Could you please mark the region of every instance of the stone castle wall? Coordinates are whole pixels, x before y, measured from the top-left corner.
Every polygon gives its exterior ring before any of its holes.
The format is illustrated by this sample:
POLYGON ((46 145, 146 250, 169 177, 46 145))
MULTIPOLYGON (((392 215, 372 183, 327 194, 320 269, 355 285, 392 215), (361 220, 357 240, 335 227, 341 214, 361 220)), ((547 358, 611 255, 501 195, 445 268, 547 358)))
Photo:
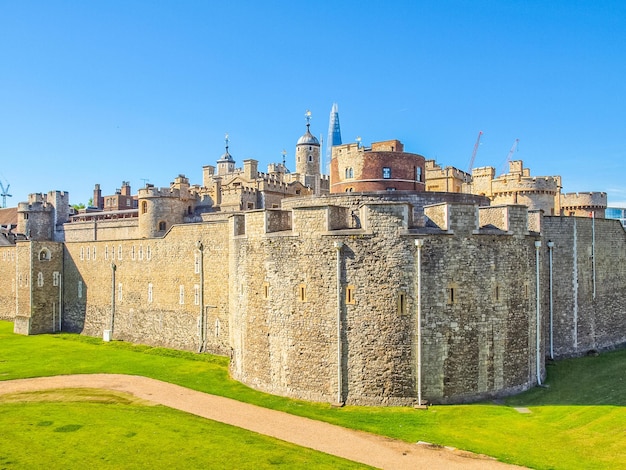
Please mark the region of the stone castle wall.
POLYGON ((591 192, 587 193, 567 193, 561 195, 561 201, 560 205, 563 215, 572 215, 582 217, 590 217, 593 211, 596 218, 604 218, 607 205, 607 197, 606 193, 600 192, 591 192))
MULTIPOLYGON (((571 217, 545 217, 543 239, 553 241, 553 303, 554 313, 553 332, 555 357, 560 358, 583 355, 591 350, 602 350, 626 344, 626 299, 623 292, 626 279, 626 232, 618 220, 571 217)), ((548 303, 543 312, 550 312, 548 303)), ((548 328, 543 337, 549 338, 548 328)))
POLYGON ((14 332, 22 334, 40 334, 61 331, 62 301, 63 257, 63 243, 48 241, 18 241, 17 246, 17 265, 16 270, 18 278, 15 321, 14 332))
MULTIPOLYGON (((245 213, 245 231, 233 239, 230 265, 240 282, 231 285, 233 352, 232 370, 234 377, 252 386, 272 393, 321 401, 336 401, 341 377, 341 401, 358 404, 410 404, 416 401, 416 264, 415 229, 408 229, 411 209, 408 204, 365 203, 360 212, 365 229, 332 229, 333 211, 320 205, 293 208, 293 232, 263 233, 263 213, 245 213), (339 266, 341 289, 337 290, 337 262, 339 266), (298 259, 299 263, 283 263, 283 259, 298 259), (342 243, 338 262, 336 242, 342 243), (342 331, 338 338, 338 322, 342 331)), ((430 401, 441 402, 467 400, 521 390, 530 387, 535 381, 535 320, 528 310, 534 303, 534 237, 527 236, 525 207, 513 212, 506 224, 512 235, 485 236, 479 235, 466 239, 478 227, 476 205, 443 208, 448 232, 463 237, 424 235, 422 303, 423 314, 424 394, 430 401)))
POLYGON ((16 246, 0 246, 0 319, 5 320, 11 320, 15 317, 16 295, 16 246))
POLYGON ((131 219, 118 219, 96 220, 80 222, 74 222, 64 225, 65 237, 65 241, 70 242, 90 241, 101 240, 99 241, 109 240, 130 239, 139 238, 139 223, 137 218, 131 219))
POLYGON ((542 217, 520 205, 481 207, 485 197, 460 194, 383 192, 328 195, 315 198, 291 198, 282 202, 284 208, 207 216, 202 223, 174 224, 162 238, 72 241, 66 243, 19 241, 15 247, 0 247, 0 318, 14 318, 16 332, 27 334, 57 331, 59 292, 62 288, 62 329, 99 337, 111 328, 115 339, 189 350, 203 350, 231 356, 232 376, 251 386, 276 394, 319 401, 395 405, 414 404, 417 398, 417 304, 422 312, 422 379, 424 399, 441 403, 468 401, 521 391, 534 385, 545 373, 544 358, 549 352, 550 271, 548 241, 553 242, 553 324, 555 357, 567 357, 626 344, 626 328, 622 290, 626 277, 626 233, 618 221, 569 217, 542 217), (424 241, 419 254, 422 287, 417 291, 418 253, 416 239, 424 241), (62 286, 55 286, 51 278, 60 270, 62 286), (43 248, 49 251, 50 259, 40 259, 43 248), (539 316, 540 342, 535 341, 539 316), (539 291, 537 287, 537 255, 539 259, 539 291))
POLYGON ((198 350, 201 346, 201 326, 205 327, 206 349, 223 354, 228 353, 228 271, 223 269, 227 262, 226 223, 187 224, 173 227, 166 237, 161 239, 139 239, 113 242, 67 243, 66 268, 64 329, 101 337, 104 330, 111 329, 111 320, 113 312, 113 338, 189 350, 198 350), (203 250, 197 248, 198 241, 202 244, 203 250), (201 323, 203 313, 205 321, 201 323))

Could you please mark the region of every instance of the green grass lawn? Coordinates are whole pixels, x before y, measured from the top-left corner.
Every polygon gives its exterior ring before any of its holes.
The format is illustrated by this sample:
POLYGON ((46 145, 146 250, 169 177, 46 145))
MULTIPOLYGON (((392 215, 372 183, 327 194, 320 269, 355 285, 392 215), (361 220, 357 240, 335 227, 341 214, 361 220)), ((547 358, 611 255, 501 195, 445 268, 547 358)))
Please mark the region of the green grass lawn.
POLYGON ((319 468, 331 470, 339 468, 355 469, 367 467, 349 461, 280 441, 261 435, 161 406, 153 406, 136 402, 132 396, 116 392, 79 389, 16 394, 0 401, 0 468, 32 469, 43 468, 134 469, 190 468, 233 469, 258 469, 269 468, 302 469, 319 468))
POLYGON ((133 345, 121 342, 103 343, 100 339, 64 334, 26 337, 12 334, 12 323, 0 322, 0 380, 50 375, 103 372, 141 375, 295 414, 413 442, 423 441, 456 447, 493 456, 500 460, 539 469, 626 469, 626 350, 573 360, 559 362, 548 369, 547 388, 538 388, 507 400, 504 405, 489 403, 453 406, 432 406, 426 411, 409 408, 359 407, 349 406, 337 409, 325 404, 310 403, 273 396, 255 391, 228 378, 226 358, 133 345), (528 407, 532 413, 519 413, 514 407, 528 407))

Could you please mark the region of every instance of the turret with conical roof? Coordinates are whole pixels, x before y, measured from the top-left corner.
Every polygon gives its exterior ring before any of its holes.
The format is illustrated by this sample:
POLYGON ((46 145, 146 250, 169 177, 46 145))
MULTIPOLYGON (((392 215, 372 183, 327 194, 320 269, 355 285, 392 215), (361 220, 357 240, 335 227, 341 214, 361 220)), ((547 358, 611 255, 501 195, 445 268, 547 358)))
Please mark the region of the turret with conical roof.
POLYGON ((220 176, 230 173, 234 172, 235 168, 235 161, 229 153, 229 137, 227 133, 225 136, 225 152, 217 162, 217 175, 220 176))
POLYGON ((305 115, 306 119, 306 133, 298 139, 296 146, 296 173, 300 174, 301 180, 305 185, 311 187, 317 195, 319 192, 320 168, 320 145, 319 141, 310 131, 310 122, 311 114, 308 110, 305 115))

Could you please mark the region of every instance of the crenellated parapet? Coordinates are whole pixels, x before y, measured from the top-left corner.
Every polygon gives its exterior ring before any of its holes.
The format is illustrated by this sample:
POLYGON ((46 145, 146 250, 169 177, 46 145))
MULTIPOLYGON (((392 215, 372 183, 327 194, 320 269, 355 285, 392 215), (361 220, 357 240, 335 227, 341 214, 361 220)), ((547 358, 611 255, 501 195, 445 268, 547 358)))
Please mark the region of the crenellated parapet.
POLYGON ((62 225, 69 220, 69 193, 62 191, 50 191, 46 194, 40 193, 35 193, 29 194, 28 202, 24 202, 18 203, 17 211, 18 215, 17 233, 23 234, 33 240, 50 240, 63 241, 63 235, 62 225))
POLYGON ((547 193, 554 195, 559 191, 559 181, 558 177, 552 177, 548 176, 542 177, 534 177, 517 175, 515 176, 504 175, 493 180, 492 185, 492 189, 494 197, 509 193, 518 193, 522 192, 542 194, 547 193))
POLYGON ((184 175, 180 175, 171 183, 169 188, 157 188, 149 184, 138 190, 139 224, 139 235, 143 238, 149 238, 162 236, 174 225, 184 223, 185 218, 193 214, 201 198, 196 187, 190 187, 188 179, 184 175))
POLYGON ((542 210, 547 215, 554 215, 558 213, 561 187, 561 176, 545 176, 531 177, 529 168, 524 168, 521 160, 509 161, 509 172, 495 178, 495 170, 492 166, 472 169, 472 183, 463 187, 464 189, 474 194, 480 194, 489 197, 494 205, 525 205, 531 210, 542 210))
POLYGON ((566 193, 561 195, 561 214, 567 216, 580 216, 587 217, 592 215, 599 218, 604 218, 605 212, 607 205, 607 194, 604 192, 582 192, 578 193, 566 193))

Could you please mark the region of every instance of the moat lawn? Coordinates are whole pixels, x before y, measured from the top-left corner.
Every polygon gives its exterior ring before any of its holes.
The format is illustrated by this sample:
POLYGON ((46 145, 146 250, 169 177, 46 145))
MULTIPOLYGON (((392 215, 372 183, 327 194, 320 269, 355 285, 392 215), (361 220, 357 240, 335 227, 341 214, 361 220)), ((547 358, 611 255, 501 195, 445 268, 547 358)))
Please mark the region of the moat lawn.
MULTIPOLYGON (((459 448, 493 456, 503 461, 538 469, 623 469, 626 458, 626 350, 559 362, 548 367, 547 388, 537 388, 503 402, 453 406, 433 406, 426 410, 407 408, 334 407, 283 398, 257 392, 229 378, 225 358, 117 342, 105 343, 99 339, 67 334, 24 337, 12 333, 12 323, 0 321, 0 380, 76 373, 115 373, 141 375, 295 414, 413 442, 422 441, 459 448)), ((296 447, 253 435, 247 432, 158 406, 148 406, 112 392, 102 392, 103 400, 83 397, 80 390, 53 396, 29 394, 18 403, 0 400, 0 468, 9 468, 16 459, 15 449, 35 441, 48 444, 38 465, 74 462, 76 467, 87 464, 101 468, 120 466, 118 456, 138 455, 136 463, 124 467, 162 467, 169 464, 156 459, 151 466, 145 459, 147 453, 172 455, 173 466, 184 466, 185 458, 215 455, 214 468, 220 468, 220 459, 242 444, 251 446, 268 452, 249 461, 235 463, 235 467, 246 468, 284 464, 285 468, 335 466, 348 467, 330 460, 322 462, 317 453, 307 451, 302 460, 294 460, 302 451, 296 447), (116 438, 110 452, 102 446, 110 435, 116 438), (219 433, 221 439, 214 448, 203 447, 219 433), (80 446, 87 441, 94 442, 91 450, 80 446), (92 437, 85 433, 96 428, 92 437)), ((36 452, 25 451, 19 456, 36 458, 36 452)), ((195 460, 189 460, 187 466, 195 467, 195 460)))

